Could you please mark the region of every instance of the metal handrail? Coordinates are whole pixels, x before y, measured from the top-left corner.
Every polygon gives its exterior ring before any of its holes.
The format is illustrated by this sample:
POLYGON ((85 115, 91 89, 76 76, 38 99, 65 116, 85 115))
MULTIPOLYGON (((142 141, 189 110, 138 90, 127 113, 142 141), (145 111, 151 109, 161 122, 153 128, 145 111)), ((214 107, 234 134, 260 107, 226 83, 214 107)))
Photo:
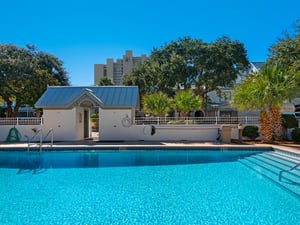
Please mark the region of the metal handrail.
POLYGON ((50 143, 51 143, 50 146, 53 147, 53 141, 54 137, 53 128, 50 128, 46 135, 43 137, 43 141, 44 140, 50 135, 48 134, 51 134, 50 143))
POLYGON ((300 166, 300 161, 299 163, 289 169, 285 170, 281 170, 279 174, 279 181, 281 181, 283 171, 284 172, 288 172, 293 170, 300 166))
POLYGON ((27 147, 28 153, 30 149, 30 145, 34 145, 31 143, 34 138, 39 134, 40 134, 39 139, 39 145, 40 151, 42 150, 43 140, 45 140, 49 135, 50 133, 51 135, 50 144, 51 142, 50 146, 53 147, 53 143, 54 137, 53 128, 50 128, 46 135, 43 138, 43 130, 41 129, 35 130, 35 134, 29 139, 27 136, 28 142, 28 149, 27 147))
POLYGON ((42 133, 42 129, 37 129, 39 130, 34 130, 35 133, 31 138, 27 137, 28 147, 27 149, 29 153, 30 145, 32 145, 32 143, 31 143, 35 137, 39 134, 40 135, 39 138, 40 151, 41 151, 42 145, 43 134, 42 133))

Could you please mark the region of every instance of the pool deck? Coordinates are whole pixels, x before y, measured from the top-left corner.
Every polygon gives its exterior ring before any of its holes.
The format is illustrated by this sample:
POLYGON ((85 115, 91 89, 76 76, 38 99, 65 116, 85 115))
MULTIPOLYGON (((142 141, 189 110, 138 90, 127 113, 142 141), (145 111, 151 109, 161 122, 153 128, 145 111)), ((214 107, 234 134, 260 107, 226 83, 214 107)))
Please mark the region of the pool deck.
MULTIPOLYGON (((290 152, 295 153, 300 155, 300 144, 287 143, 281 144, 263 144, 257 143, 253 144, 245 143, 229 143, 231 144, 209 142, 177 141, 164 141, 160 142, 156 141, 141 141, 107 142, 102 142, 91 140, 81 140, 83 141, 63 142, 54 142, 52 148, 49 143, 43 143, 43 148, 48 149, 66 149, 64 148, 73 149, 92 149, 94 148, 98 150, 105 149, 113 148, 121 150, 123 149, 138 148, 161 148, 159 149, 168 148, 186 148, 184 149, 193 148, 221 148, 225 149, 236 148, 270 148, 277 149, 290 152)), ((8 143, 0 142, 0 150, 18 149, 23 150, 28 148, 28 143, 25 142, 21 143, 8 143)), ((36 143, 29 148, 38 149, 38 143, 36 143)))

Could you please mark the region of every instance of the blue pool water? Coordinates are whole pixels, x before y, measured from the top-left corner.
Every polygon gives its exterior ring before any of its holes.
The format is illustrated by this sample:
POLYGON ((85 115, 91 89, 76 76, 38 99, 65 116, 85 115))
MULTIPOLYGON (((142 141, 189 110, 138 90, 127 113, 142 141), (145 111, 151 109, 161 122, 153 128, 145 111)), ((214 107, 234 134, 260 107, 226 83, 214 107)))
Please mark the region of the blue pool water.
POLYGON ((173 151, 163 152, 159 151, 141 152, 123 151, 125 152, 85 153, 29 153, 24 152, 0 153, 0 218, 1 224, 299 224, 300 214, 300 199, 242 164, 239 160, 255 152, 227 152, 173 151))

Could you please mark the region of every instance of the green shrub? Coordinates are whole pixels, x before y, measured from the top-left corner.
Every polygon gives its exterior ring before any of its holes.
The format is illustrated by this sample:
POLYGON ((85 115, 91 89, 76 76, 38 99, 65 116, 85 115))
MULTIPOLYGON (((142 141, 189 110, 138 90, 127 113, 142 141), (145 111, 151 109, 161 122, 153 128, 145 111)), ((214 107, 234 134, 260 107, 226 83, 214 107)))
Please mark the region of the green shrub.
POLYGON ((291 133, 292 139, 294 142, 300 142, 300 128, 294 128, 291 133))
POLYGON ((298 121, 294 115, 283 114, 282 117, 282 126, 285 128, 293 128, 298 127, 298 121))
POLYGON ((91 114, 90 117, 91 118, 98 118, 98 114, 94 113, 95 114, 91 114))
POLYGON ((254 140, 258 137, 259 137, 258 127, 256 126, 245 126, 242 132, 242 135, 249 138, 250 140, 254 140))

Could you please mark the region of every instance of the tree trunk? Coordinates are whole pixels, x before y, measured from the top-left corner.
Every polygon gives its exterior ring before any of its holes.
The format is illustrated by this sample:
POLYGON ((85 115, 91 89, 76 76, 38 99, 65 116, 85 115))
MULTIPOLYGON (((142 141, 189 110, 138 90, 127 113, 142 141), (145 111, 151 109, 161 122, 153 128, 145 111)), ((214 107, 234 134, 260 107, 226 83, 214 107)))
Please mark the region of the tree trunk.
POLYGON ((270 116, 272 128, 273 134, 273 139, 277 141, 282 140, 283 138, 283 132, 281 116, 280 108, 278 107, 270 107, 270 116))
POLYGON ((6 117, 12 117, 12 113, 13 115, 12 110, 13 112, 12 107, 12 101, 8 100, 10 99, 5 99, 4 97, 4 101, 6 102, 7 106, 7 112, 6 117))
POLYGON ((272 129, 270 118, 265 109, 263 107, 260 112, 260 127, 262 143, 272 143, 273 138, 273 134, 272 129))
POLYGON ((18 112, 20 105, 18 101, 16 99, 16 104, 12 113, 12 117, 17 117, 18 112))

